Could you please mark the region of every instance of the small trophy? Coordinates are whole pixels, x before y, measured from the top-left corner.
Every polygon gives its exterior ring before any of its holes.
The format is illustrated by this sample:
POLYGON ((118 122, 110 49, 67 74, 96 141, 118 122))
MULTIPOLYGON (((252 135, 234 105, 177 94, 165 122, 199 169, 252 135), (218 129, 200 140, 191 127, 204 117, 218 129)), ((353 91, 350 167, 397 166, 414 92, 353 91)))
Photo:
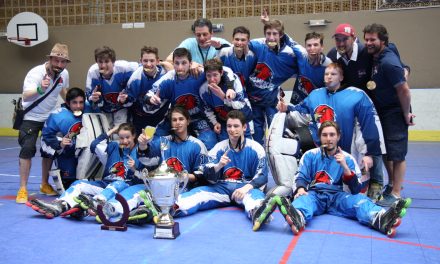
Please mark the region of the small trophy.
POLYGON ((152 194, 154 202, 160 207, 161 211, 157 219, 154 234, 154 238, 169 239, 174 239, 180 235, 179 224, 173 220, 173 218, 170 213, 170 210, 174 204, 179 194, 186 186, 188 179, 185 172, 177 172, 166 164, 164 157, 164 151, 169 148, 169 141, 165 138, 161 138, 161 147, 162 163, 152 176, 148 175, 145 175, 148 185, 147 186, 150 190, 152 194), (181 183, 183 183, 180 188, 181 183))
POLYGON ((97 207, 97 213, 101 221, 102 221, 101 230, 120 231, 126 231, 127 229, 126 223, 127 223, 129 216, 129 211, 130 213, 129 207, 127 202, 123 197, 123 196, 118 193, 116 193, 115 199, 120 202, 123 209, 122 217, 118 220, 114 222, 110 221, 104 213, 103 211, 103 207, 100 203, 97 207))

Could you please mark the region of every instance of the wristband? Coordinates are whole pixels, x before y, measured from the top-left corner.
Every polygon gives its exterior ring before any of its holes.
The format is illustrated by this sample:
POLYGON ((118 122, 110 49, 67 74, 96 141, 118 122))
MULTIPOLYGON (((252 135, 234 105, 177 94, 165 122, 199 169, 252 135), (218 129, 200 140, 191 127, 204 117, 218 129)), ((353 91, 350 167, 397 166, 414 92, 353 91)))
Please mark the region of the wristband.
POLYGON ((38 86, 37 89, 37 93, 41 95, 42 95, 46 92, 45 91, 44 92, 40 86, 38 86))

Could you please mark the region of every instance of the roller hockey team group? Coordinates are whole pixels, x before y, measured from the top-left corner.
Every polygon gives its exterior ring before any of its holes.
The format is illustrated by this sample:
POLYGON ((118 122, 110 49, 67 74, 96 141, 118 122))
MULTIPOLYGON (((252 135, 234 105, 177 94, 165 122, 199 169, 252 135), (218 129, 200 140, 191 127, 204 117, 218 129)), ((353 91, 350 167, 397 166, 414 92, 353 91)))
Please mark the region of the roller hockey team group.
POLYGON ((82 218, 89 215, 96 216, 99 204, 109 219, 118 219, 124 210, 115 197, 118 192, 128 203, 130 211, 128 224, 152 223, 159 210, 144 184, 142 170, 154 171, 163 161, 176 172, 184 172, 189 181, 186 191, 179 195, 172 210, 174 217, 181 217, 205 210, 232 205, 241 206, 252 223, 254 232, 270 221, 272 212, 278 207, 295 235, 315 216, 326 213, 354 219, 392 237, 412 200, 400 196, 405 173, 409 126, 414 125, 410 105, 411 98, 408 83, 409 67, 401 61, 397 48, 389 40, 386 28, 378 23, 364 27, 362 41, 350 24, 341 24, 336 27, 333 37, 335 45, 326 56, 323 52, 323 35, 315 32, 306 34, 304 47, 286 34, 282 21, 270 19, 265 12, 261 17, 264 28, 264 38, 251 39, 249 30, 241 25, 233 30, 232 43, 213 36, 211 21, 201 18, 194 22, 194 37, 186 39, 163 61, 159 60, 158 48, 145 46, 141 49, 140 62, 117 61, 114 50, 106 46, 95 49, 95 62, 88 71, 85 89, 69 88, 69 74, 65 68, 70 61, 67 45, 56 43, 48 57, 48 61, 30 70, 23 84, 23 108, 32 107, 26 114, 19 132, 20 188, 15 202, 23 203, 49 218, 60 216, 82 218), (48 175, 52 166, 58 170, 63 191, 59 197, 50 202, 44 199, 28 199, 27 186, 32 159, 36 153, 36 141, 41 130, 42 180, 40 192, 50 196, 59 195, 48 182, 48 175), (103 173, 96 179, 79 175, 78 160, 84 151, 77 146, 86 142, 88 153, 103 165, 103 173), (111 128, 94 138, 80 137, 88 128, 83 119, 87 115, 103 115, 111 128), (291 77, 297 77, 290 102, 286 102, 280 85, 291 77), (268 174, 273 176, 276 186, 267 191, 268 174), (264 134, 270 126, 283 132, 278 135, 264 134), (58 94, 65 98, 65 103, 55 110, 58 94), (145 127, 155 127, 154 136, 147 136, 145 127), (388 184, 384 186, 383 167, 388 173, 388 184), (164 140, 170 146, 164 150, 160 146, 164 140))

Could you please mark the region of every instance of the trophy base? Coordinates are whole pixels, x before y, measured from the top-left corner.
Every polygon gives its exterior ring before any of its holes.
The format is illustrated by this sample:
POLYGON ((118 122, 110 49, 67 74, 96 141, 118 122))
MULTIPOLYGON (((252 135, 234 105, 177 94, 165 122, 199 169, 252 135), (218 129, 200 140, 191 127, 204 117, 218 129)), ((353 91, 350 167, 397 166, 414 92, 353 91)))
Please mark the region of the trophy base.
POLYGON ((154 237, 156 239, 174 239, 178 237, 180 235, 179 224, 178 222, 174 222, 174 224, 170 226, 165 226, 157 225, 155 226, 154 237))
POLYGON ((123 225, 125 226, 113 226, 101 225, 101 230, 117 231, 127 231, 127 226, 123 225))

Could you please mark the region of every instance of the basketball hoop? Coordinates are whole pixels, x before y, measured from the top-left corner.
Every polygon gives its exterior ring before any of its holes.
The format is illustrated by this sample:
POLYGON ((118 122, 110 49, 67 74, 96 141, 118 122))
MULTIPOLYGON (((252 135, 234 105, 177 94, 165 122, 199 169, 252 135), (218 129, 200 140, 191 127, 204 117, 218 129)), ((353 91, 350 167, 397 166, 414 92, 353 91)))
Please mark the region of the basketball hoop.
POLYGON ((18 37, 20 38, 14 37, 8 37, 8 41, 11 42, 16 42, 14 43, 20 42, 24 42, 24 46, 30 46, 31 44, 31 39, 27 38, 18 37))

